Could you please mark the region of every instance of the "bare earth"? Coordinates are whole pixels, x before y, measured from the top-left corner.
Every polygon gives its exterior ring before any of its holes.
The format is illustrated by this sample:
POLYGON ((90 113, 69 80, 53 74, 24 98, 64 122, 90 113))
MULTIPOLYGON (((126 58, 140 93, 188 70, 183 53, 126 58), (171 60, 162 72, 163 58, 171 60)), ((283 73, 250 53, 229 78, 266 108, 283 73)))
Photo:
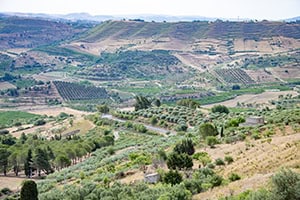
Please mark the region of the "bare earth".
POLYGON ((26 178, 14 177, 8 177, 0 176, 0 189, 5 188, 5 187, 10 189, 14 191, 18 190, 21 188, 21 184, 25 179, 26 181, 26 178))
MULTIPOLYGON (((225 155, 233 156, 234 162, 224 167, 219 167, 218 172, 225 177, 234 172, 240 175, 242 179, 238 181, 232 182, 227 185, 219 187, 213 189, 194 196, 193 199, 199 199, 204 200, 213 199, 217 199, 222 196, 226 196, 232 194, 237 194, 250 189, 257 189, 267 184, 270 177, 282 167, 289 167, 294 168, 299 165, 300 159, 300 133, 297 134, 273 136, 271 141, 267 141, 267 139, 263 139, 254 141, 246 141, 233 144, 226 144, 218 145, 213 149, 209 148, 205 149, 213 159, 220 158, 224 159, 225 155)), ((288 131, 289 128, 285 127, 288 131)))
POLYGON ((219 103, 206 105, 205 105, 201 107, 207 108, 211 108, 216 105, 220 105, 218 104, 224 105, 228 107, 236 107, 238 102, 246 104, 252 103, 259 104, 270 104, 269 101, 272 100, 277 100, 279 95, 284 95, 291 94, 294 96, 298 95, 299 94, 295 91, 283 91, 275 92, 269 91, 271 92, 264 92, 260 94, 248 94, 242 95, 230 100, 219 103))
POLYGON ((84 115, 93 114, 88 112, 76 110, 67 107, 57 106, 48 106, 43 105, 39 106, 33 106, 35 107, 29 106, 25 106, 9 109, 0 109, 0 110, 6 110, 23 111, 35 114, 51 116, 58 116, 61 112, 65 112, 65 113, 74 115, 75 116, 80 116, 84 115))
POLYGON ((13 136, 18 138, 20 137, 22 133, 28 134, 33 133, 37 133, 37 134, 51 137, 54 134, 50 131, 54 129, 59 129, 63 127, 66 127, 64 131, 63 130, 62 135, 70 132, 76 130, 80 130, 79 134, 84 134, 88 131, 95 127, 95 126, 91 121, 84 119, 84 115, 85 116, 92 113, 90 113, 82 111, 80 111, 65 107, 55 107, 42 106, 38 106, 34 107, 22 107, 21 111, 25 111, 27 112, 41 115, 54 116, 58 116, 61 112, 65 112, 65 113, 74 115, 73 122, 73 126, 70 126, 68 119, 64 121, 59 123, 51 122, 41 126, 34 126, 31 124, 24 125, 22 126, 23 128, 30 127, 27 129, 18 131, 18 127, 7 128, 13 136))
POLYGON ((0 90, 4 90, 12 88, 16 88, 16 86, 10 83, 5 81, 6 82, 0 82, 0 90))

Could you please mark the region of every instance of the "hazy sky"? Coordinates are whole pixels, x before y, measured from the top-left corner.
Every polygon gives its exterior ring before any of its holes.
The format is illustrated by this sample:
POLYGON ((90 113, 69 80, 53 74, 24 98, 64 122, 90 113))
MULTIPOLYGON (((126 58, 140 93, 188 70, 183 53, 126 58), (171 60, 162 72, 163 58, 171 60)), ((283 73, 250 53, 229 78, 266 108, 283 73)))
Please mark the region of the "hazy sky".
POLYGON ((300 0, 0 0, 0 12, 20 12, 37 13, 60 14, 79 12, 86 12, 95 15, 117 15, 140 14, 152 14, 175 15, 193 15, 210 17, 229 18, 236 18, 267 19, 272 19, 276 20, 300 16, 300 0))

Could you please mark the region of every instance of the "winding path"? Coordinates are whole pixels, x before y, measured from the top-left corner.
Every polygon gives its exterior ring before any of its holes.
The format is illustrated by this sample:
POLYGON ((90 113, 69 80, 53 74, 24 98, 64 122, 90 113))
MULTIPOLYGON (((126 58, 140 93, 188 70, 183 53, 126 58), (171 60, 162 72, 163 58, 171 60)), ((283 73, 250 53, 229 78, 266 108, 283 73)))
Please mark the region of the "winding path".
MULTIPOLYGON (((158 132, 159 133, 165 136, 166 137, 173 135, 175 135, 175 132, 170 130, 159 127, 157 127, 147 124, 139 122, 141 124, 142 124, 148 129, 152 131, 158 132), (169 133, 171 134, 166 134, 169 133)), ((100 117, 103 118, 110 119, 116 121, 123 123, 124 123, 129 120, 127 120, 121 119, 113 116, 110 114, 104 114, 100 117)))

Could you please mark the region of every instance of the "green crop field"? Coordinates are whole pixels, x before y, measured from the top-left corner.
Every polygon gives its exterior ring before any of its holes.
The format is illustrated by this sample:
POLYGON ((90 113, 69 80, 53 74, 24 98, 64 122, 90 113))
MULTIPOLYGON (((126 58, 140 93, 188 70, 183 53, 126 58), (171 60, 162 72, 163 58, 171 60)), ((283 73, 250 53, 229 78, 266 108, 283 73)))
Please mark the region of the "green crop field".
POLYGON ((17 122, 30 122, 30 121, 40 117, 39 115, 29 113, 20 111, 0 111, 0 126, 10 126, 17 122))

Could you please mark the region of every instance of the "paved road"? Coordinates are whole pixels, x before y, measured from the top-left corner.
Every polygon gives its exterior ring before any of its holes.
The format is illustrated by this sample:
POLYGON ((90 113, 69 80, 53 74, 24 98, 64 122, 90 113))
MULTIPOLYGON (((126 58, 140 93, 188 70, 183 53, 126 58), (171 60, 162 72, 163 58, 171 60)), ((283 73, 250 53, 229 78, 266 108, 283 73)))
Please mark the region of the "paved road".
MULTIPOLYGON (((158 132, 159 133, 167 137, 170 135, 175 135, 175 132, 173 131, 168 130, 163 128, 157 127, 143 123, 140 124, 142 124, 148 129, 152 131, 158 132), (169 132, 170 134, 168 135, 167 133, 169 132)), ((116 121, 124 123, 125 122, 129 120, 127 120, 121 119, 113 116, 109 114, 104 114, 100 117, 110 119, 116 121)))

